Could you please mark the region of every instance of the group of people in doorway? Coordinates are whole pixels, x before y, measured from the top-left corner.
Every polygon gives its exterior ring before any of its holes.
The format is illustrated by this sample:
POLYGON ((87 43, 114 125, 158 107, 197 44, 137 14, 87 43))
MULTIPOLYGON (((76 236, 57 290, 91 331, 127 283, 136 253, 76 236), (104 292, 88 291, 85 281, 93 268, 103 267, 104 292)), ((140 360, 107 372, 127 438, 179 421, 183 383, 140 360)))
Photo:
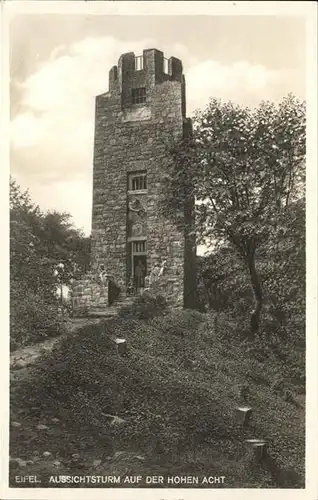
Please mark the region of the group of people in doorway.
MULTIPOLYGON (((159 265, 155 265, 152 269, 148 276, 147 273, 146 266, 143 260, 139 259, 136 264, 134 268, 134 274, 130 279, 127 286, 127 293, 132 294, 139 290, 147 288, 154 282, 163 275, 166 264, 165 260, 159 265)), ((101 283, 104 283, 108 276, 105 269, 103 264, 101 264, 99 272, 99 276, 101 283)))
POLYGON ((134 276, 130 278, 130 279, 128 283, 127 290, 128 294, 132 294, 134 293, 138 290, 145 288, 146 274, 146 267, 143 262, 139 260, 134 270, 134 276))
POLYGON ((147 288, 163 274, 166 265, 166 261, 162 262, 161 266, 154 266, 152 270, 148 276, 146 272, 146 267, 142 261, 143 260, 139 260, 134 270, 134 274, 133 278, 130 278, 127 289, 127 292, 131 294, 141 289, 147 288))

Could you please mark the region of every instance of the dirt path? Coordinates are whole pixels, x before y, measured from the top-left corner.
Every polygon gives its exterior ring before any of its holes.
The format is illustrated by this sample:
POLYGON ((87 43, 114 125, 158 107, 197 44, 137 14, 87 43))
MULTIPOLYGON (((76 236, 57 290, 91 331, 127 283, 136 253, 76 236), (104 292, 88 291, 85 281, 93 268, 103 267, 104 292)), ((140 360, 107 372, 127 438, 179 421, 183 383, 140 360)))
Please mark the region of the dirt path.
MULTIPOLYGON (((22 475, 43 475, 61 473, 70 473, 76 471, 95 471, 101 469, 101 464, 104 463, 104 471, 108 458, 102 456, 100 450, 87 452, 77 447, 73 443, 74 436, 69 435, 69 429, 65 429, 63 423, 57 415, 43 415, 41 408, 33 408, 33 415, 28 414, 15 396, 15 389, 19 387, 19 383, 28 378, 30 367, 41 355, 52 350, 54 346, 63 338, 73 333, 84 326, 93 325, 100 322, 100 319, 83 319, 70 320, 67 324, 67 334, 55 338, 51 338, 39 343, 18 349, 10 354, 10 362, 11 401, 10 416, 10 486, 28 486, 15 483, 15 477, 22 475), (63 442, 67 449, 61 449, 61 442, 63 442)), ((118 455, 119 465, 121 461, 118 455)))
POLYGON ((19 348, 10 355, 10 365, 11 369, 16 369, 23 368, 27 366, 33 362, 43 353, 52 350, 54 344, 61 338, 59 337, 55 338, 51 338, 39 343, 29 346, 23 348, 19 348))
POLYGON ((50 338, 42 342, 14 350, 10 355, 10 381, 12 382, 22 380, 27 376, 28 368, 31 364, 35 362, 38 357, 52 350, 55 344, 67 335, 74 333, 79 329, 90 324, 95 324, 100 322, 100 319, 76 318, 77 319, 72 319, 67 322, 66 326, 67 334, 53 338, 50 338))

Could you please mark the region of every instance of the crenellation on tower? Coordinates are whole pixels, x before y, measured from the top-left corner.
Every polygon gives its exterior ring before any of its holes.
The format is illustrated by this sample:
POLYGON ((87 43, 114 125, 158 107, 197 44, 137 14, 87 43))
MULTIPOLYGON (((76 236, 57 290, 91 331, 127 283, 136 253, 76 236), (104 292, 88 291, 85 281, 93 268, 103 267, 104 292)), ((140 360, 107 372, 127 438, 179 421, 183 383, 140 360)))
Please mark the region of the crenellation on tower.
POLYGON ((118 67, 116 66, 114 66, 110 69, 109 74, 109 91, 111 92, 118 88, 118 67))
POLYGON ((174 80, 182 82, 183 76, 183 71, 182 62, 178 59, 174 57, 171 57, 169 60, 170 64, 171 78, 171 80, 174 80))
POLYGON ((186 84, 184 75, 182 75, 181 85, 182 95, 182 116, 184 120, 190 120, 186 118, 186 84))
MULTIPOLYGON (((152 89, 158 84, 168 81, 180 81, 184 86, 184 78, 182 66, 182 62, 175 57, 165 58, 164 53, 156 49, 145 49, 142 55, 136 56, 134 52, 129 52, 121 55, 118 61, 118 65, 112 67, 109 73, 109 92, 119 91, 121 95, 122 108, 131 107, 131 91, 135 88, 144 88, 146 93, 146 105, 151 99, 152 89)), ((133 105, 139 104, 138 102, 133 105)))

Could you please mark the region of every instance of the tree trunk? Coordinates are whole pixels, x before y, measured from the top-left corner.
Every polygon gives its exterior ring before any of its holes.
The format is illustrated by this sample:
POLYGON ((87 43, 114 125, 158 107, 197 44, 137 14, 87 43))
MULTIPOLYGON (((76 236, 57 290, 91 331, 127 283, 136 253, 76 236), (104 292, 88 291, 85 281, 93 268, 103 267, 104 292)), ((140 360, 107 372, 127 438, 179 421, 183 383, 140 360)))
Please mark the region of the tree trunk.
POLYGON ((260 322, 260 315, 262 307, 262 291, 260 281, 255 265, 255 258, 254 253, 248 257, 247 264, 250 272, 251 284, 253 291, 255 302, 255 306, 251 316, 251 334, 254 336, 257 332, 259 328, 260 322))

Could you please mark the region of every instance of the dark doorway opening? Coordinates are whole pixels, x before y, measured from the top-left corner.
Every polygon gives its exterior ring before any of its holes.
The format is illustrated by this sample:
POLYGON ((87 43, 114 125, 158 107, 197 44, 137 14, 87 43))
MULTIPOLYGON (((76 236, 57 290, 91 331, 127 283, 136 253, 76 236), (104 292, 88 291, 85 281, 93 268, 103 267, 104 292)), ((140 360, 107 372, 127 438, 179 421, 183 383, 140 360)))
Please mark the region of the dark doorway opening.
POLYGON ((134 285, 136 290, 140 290, 140 289, 145 287, 145 278, 147 274, 147 259, 145 255, 134 255, 133 258, 133 269, 134 285))
POLYGON ((111 280, 109 280, 108 285, 108 304, 109 306, 113 304, 116 300, 118 297, 120 293, 120 288, 111 280))

